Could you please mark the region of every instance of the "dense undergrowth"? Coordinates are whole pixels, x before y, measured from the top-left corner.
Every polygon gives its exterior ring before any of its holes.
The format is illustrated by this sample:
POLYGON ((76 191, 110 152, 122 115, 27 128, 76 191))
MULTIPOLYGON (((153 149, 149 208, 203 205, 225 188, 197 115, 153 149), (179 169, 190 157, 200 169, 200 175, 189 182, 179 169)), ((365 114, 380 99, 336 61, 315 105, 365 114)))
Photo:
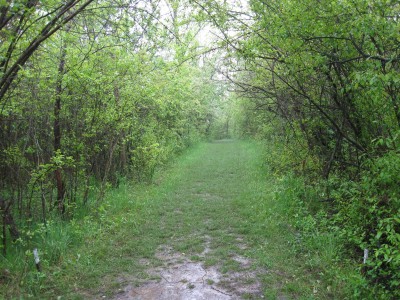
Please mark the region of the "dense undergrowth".
POLYGON ((398 298, 399 237, 398 231, 399 215, 397 200, 398 190, 398 175, 397 164, 392 163, 398 159, 398 154, 392 151, 378 159, 366 160, 358 177, 352 180, 334 173, 327 180, 320 177, 320 163, 318 157, 310 155, 310 152, 300 150, 298 142, 294 143, 275 134, 266 127, 262 141, 266 152, 265 159, 271 171, 282 185, 282 189, 279 195, 281 202, 289 202, 292 219, 297 230, 299 239, 296 245, 299 255, 307 256, 313 253, 307 263, 320 269, 321 281, 330 281, 334 285, 342 282, 347 292, 341 296, 345 298, 364 299, 394 299, 398 298))
MULTIPOLYGON (((94 278, 101 273, 97 265, 91 269, 92 261, 106 257, 105 249, 70 256, 66 254, 72 248, 110 233, 122 234, 126 224, 134 228, 139 225, 143 207, 120 200, 118 206, 111 198, 113 188, 131 190, 130 182, 151 182, 157 169, 191 145, 207 137, 221 138, 234 131, 242 137, 256 137, 266 145, 265 162, 277 189, 275 196, 283 206, 282 213, 293 226, 297 241, 290 244, 310 269, 310 274, 319 274, 325 297, 334 297, 329 292, 338 289, 340 298, 400 299, 400 215, 399 162, 400 94, 399 2, 386 0, 335 1, 253 0, 240 8, 225 1, 164 1, 170 14, 164 15, 158 1, 114 1, 72 0, 60 5, 53 1, 1 1, 0 52, 0 211, 2 216, 0 281, 6 293, 32 295, 49 291, 62 291, 60 278, 83 263, 94 278), (36 273, 32 262, 32 249, 39 246, 43 267, 52 272, 36 273), (213 28, 213 45, 202 46, 198 37, 211 23, 213 28), (128 218, 118 216, 123 209, 133 216, 128 218), (347 266, 354 266, 355 271, 347 271, 347 266), (214 79, 227 79, 223 84, 214 79)), ((266 217, 254 211, 245 215, 261 224, 266 217)), ((317 292, 310 297, 320 297, 319 281, 311 283, 317 292)))
POLYGON ((239 74, 233 80, 237 85, 240 111, 237 115, 242 133, 246 136, 259 136, 264 143, 278 145, 271 149, 271 161, 282 174, 292 173, 297 177, 302 177, 306 188, 316 191, 310 207, 320 209, 310 211, 310 223, 320 230, 336 233, 342 259, 350 259, 355 262, 362 280, 354 286, 354 298, 399 299, 400 231, 400 191, 398 187, 400 148, 399 139, 400 113, 398 96, 400 91, 399 66, 398 27, 399 3, 395 1, 296 1, 290 0, 265 2, 255 0, 250 3, 255 22, 248 26, 248 34, 243 40, 234 44, 241 50, 234 52, 242 63, 236 68, 239 74))
POLYGON ((203 251, 200 241, 204 238, 202 234, 215 238, 218 250, 203 261, 205 265, 222 264, 226 272, 234 271, 235 266, 227 263, 232 244, 232 233, 240 234, 249 247, 242 255, 253 258, 256 264, 270 271, 261 276, 265 298, 274 299, 283 296, 300 299, 357 298, 354 289, 365 283, 355 268, 355 263, 343 256, 344 251, 340 236, 323 213, 325 206, 318 202, 318 190, 305 184, 303 178, 279 167, 270 160, 272 151, 277 150, 277 145, 263 146, 254 142, 244 141, 225 144, 204 144, 191 148, 167 167, 156 173, 152 184, 133 184, 123 181, 118 188, 111 189, 106 193, 104 201, 95 211, 80 211, 72 221, 48 222, 46 227, 40 225, 31 228, 30 238, 16 245, 15 251, 2 262, 2 283, 0 293, 4 298, 21 298, 50 299, 59 296, 63 299, 78 299, 102 295, 110 297, 120 289, 120 278, 125 274, 146 278, 144 266, 139 263, 143 258, 152 260, 159 244, 170 243, 178 251, 184 252, 193 257, 198 257, 198 253, 203 251), (208 181, 201 193, 232 196, 213 202, 198 202, 192 188, 199 189, 198 182, 208 181), (32 251, 32 247, 38 247, 41 258, 42 272, 36 272, 32 251), (221 211, 230 218, 221 218, 221 211), (177 209, 186 213, 177 214, 177 209))
MULTIPOLYGON (((235 202, 243 223, 237 225, 251 242, 251 256, 264 266, 273 270, 263 278, 265 295, 273 299, 285 294, 300 299, 392 299, 396 292, 378 280, 371 284, 375 277, 393 269, 377 268, 385 258, 392 254, 393 248, 383 247, 387 252, 380 249, 374 251, 369 244, 362 244, 363 227, 356 232, 350 231, 360 224, 372 225, 366 206, 337 202, 345 193, 349 197, 356 197, 363 185, 335 186, 342 182, 338 179, 329 181, 319 181, 311 175, 317 170, 316 160, 306 168, 301 164, 294 168, 290 147, 272 137, 274 143, 266 142, 257 145, 253 142, 236 143, 254 155, 255 159, 251 163, 254 174, 243 180, 243 197, 239 197, 235 202), (366 264, 362 264, 364 247, 369 247, 370 255, 366 264)), ((186 151, 181 156, 157 172, 151 184, 133 184, 122 179, 119 187, 108 190, 102 203, 98 206, 85 209, 76 208, 74 217, 68 221, 60 220, 28 226, 21 239, 14 243, 12 254, 2 261, 1 287, 0 294, 7 298, 51 298, 58 295, 68 299, 85 297, 85 293, 112 293, 119 285, 110 283, 102 288, 102 278, 112 281, 122 273, 143 272, 143 267, 138 262, 141 257, 152 257, 155 249, 162 239, 169 236, 169 232, 149 233, 147 227, 148 221, 157 224, 165 200, 172 192, 183 175, 189 183, 188 164, 196 160, 205 146, 197 146, 186 151), (32 251, 38 247, 43 272, 36 272, 32 251)), ((380 178, 366 177, 363 182, 370 184, 379 182, 380 178)), ((388 225, 392 220, 382 219, 376 226, 388 225)), ((371 235, 371 243, 377 243, 377 233, 371 235)), ((222 261, 223 257, 216 257, 214 261, 222 261)), ((172 204, 167 210, 175 210, 172 204)))

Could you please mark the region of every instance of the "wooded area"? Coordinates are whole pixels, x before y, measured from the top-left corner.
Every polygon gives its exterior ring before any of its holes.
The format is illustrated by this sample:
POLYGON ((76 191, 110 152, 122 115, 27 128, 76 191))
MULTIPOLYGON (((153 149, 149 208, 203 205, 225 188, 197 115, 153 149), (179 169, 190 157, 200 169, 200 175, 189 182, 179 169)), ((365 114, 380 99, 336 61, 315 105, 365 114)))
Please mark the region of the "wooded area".
POLYGON ((0 206, 2 218, 2 254, 4 259, 12 252, 29 249, 35 227, 53 220, 70 221, 99 209, 107 190, 127 181, 150 182, 155 170, 193 144, 204 139, 231 137, 251 137, 276 146, 276 151, 266 156, 278 173, 294 173, 303 177, 308 189, 318 190, 318 198, 302 200, 316 203, 324 216, 314 216, 324 230, 336 231, 342 242, 343 256, 359 262, 359 270, 368 284, 360 289, 382 299, 400 298, 400 154, 400 74, 400 4, 394 0, 325 1, 255 0, 244 2, 173 0, 163 1, 93 0, 81 1, 0 0, 0 206), (370 253, 362 264, 365 251, 370 253))
MULTIPOLYGON (((335 230, 342 239, 344 250, 361 263, 364 251, 369 251, 369 257, 360 270, 377 290, 374 298, 399 298, 400 236, 399 143, 400 123, 399 104, 400 78, 399 74, 400 50, 399 20, 400 6, 397 1, 290 1, 251 1, 254 23, 248 27, 245 37, 232 45, 241 61, 236 70, 240 76, 231 76, 243 101, 246 113, 242 119, 244 132, 263 136, 273 143, 278 135, 283 137, 284 145, 280 159, 289 160, 289 168, 305 175, 307 183, 321 189, 321 198, 312 200, 328 203, 325 209, 329 223, 328 230, 335 230), (266 126, 265 122, 271 122, 272 126, 266 126)), ((372 296, 366 294, 360 298, 372 296)))
MULTIPOLYGON (((10 226, 11 239, 15 242, 20 236, 15 220, 46 223, 47 218, 56 211, 63 218, 71 218, 75 209, 88 204, 88 199, 100 203, 108 184, 117 185, 120 178, 127 176, 141 181, 150 179, 155 167, 186 147, 208 132, 213 121, 211 105, 217 103, 223 92, 212 79, 214 70, 198 67, 199 56, 184 64, 192 48, 197 49, 193 33, 200 28, 186 12, 172 2, 169 16, 160 16, 159 4, 142 1, 70 1, 63 5, 55 1, 6 1, 2 4, 1 51, 1 186, 4 227, 10 226), (177 22, 186 22, 191 26, 181 27, 177 22)), ((7 234, 3 234, 3 255, 7 253, 7 234)))

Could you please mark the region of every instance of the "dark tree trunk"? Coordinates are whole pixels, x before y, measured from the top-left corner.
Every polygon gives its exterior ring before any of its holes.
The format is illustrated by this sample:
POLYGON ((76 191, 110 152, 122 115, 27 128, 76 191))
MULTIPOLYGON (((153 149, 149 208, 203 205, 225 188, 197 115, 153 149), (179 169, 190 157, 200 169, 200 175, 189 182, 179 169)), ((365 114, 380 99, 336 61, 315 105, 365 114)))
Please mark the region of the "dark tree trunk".
MULTIPOLYGON (((56 86, 56 92, 54 108, 54 126, 53 130, 54 136, 54 152, 56 153, 61 150, 61 140, 62 136, 61 131, 61 127, 60 114, 61 110, 62 86, 63 76, 65 72, 65 66, 66 48, 64 44, 61 51, 61 55, 59 63, 56 86)), ((64 197, 65 193, 65 185, 62 176, 62 170, 63 169, 59 168, 54 171, 55 176, 57 191, 57 205, 60 213, 64 215, 65 209, 64 197)))
POLYGON ((11 202, 7 204, 5 200, 1 198, 0 199, 0 209, 2 216, 3 226, 2 231, 3 229, 2 235, 3 233, 3 254, 5 257, 7 250, 7 234, 6 230, 8 225, 11 238, 14 241, 18 239, 20 235, 12 215, 11 210, 11 202))

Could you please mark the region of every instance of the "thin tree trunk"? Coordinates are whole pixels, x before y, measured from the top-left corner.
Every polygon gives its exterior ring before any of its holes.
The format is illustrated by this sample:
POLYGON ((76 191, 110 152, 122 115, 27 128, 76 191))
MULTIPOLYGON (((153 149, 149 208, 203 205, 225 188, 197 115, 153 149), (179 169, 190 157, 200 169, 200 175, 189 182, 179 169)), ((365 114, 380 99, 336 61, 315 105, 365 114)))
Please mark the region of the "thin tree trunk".
POLYGON ((3 217, 3 225, 2 229, 3 240, 2 238, 3 246, 3 253, 4 257, 6 257, 7 251, 7 245, 6 228, 6 213, 2 206, 1 205, 1 209, 3 217))
POLYGON ((112 141, 111 145, 108 160, 107 159, 104 175, 102 182, 99 199, 97 200, 99 201, 103 200, 105 193, 105 189, 109 173, 111 168, 114 151, 117 145, 118 141, 118 137, 117 137, 112 141))
POLYGON ((43 224, 46 226, 46 202, 43 186, 41 183, 41 195, 42 193, 41 197, 42 213, 43 224))
POLYGON ((3 255, 5 256, 7 252, 7 226, 9 226, 9 230, 11 238, 14 241, 18 239, 20 235, 20 234, 14 221, 11 211, 11 201, 7 204, 5 200, 1 198, 0 199, 0 210, 2 214, 3 228, 2 227, 3 243, 3 255))
MULTIPOLYGON (((60 112, 61 110, 62 86, 63 76, 65 73, 65 69, 66 47, 64 43, 61 50, 61 55, 59 63, 58 70, 56 86, 56 92, 54 108, 54 129, 53 127, 54 135, 54 152, 56 153, 61 150, 61 137, 62 139, 61 130, 60 112)), ((65 210, 64 196, 65 194, 65 185, 62 176, 62 168, 57 168, 54 173, 56 182, 57 192, 57 203, 58 209, 61 214, 64 214, 65 210)), ((70 31, 68 27, 67 32, 70 31)))

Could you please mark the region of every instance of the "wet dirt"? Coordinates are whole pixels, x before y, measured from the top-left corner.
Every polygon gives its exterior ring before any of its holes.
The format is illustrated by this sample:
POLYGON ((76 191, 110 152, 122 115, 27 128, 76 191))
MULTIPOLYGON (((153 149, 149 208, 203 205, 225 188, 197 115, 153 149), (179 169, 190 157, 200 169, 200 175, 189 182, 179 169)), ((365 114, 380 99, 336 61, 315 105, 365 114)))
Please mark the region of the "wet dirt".
MULTIPOLYGON (((151 278, 161 278, 157 281, 149 281, 137 287, 129 284, 114 297, 115 300, 148 300, 152 299, 163 300, 177 299, 186 300, 227 300, 242 299, 243 295, 248 299, 259 299, 263 298, 261 291, 261 284, 258 279, 259 270, 252 268, 252 262, 247 258, 237 255, 230 257, 240 264, 239 271, 231 272, 224 274, 221 273, 218 266, 205 267, 201 261, 192 261, 183 253, 174 252, 172 248, 164 245, 159 247, 155 256, 161 263, 159 267, 148 267, 147 272, 151 278)), ((211 238, 207 236, 205 239, 205 248, 199 257, 204 257, 211 251, 210 246, 211 238)), ((143 264, 147 265, 147 261, 143 260, 143 264)))

